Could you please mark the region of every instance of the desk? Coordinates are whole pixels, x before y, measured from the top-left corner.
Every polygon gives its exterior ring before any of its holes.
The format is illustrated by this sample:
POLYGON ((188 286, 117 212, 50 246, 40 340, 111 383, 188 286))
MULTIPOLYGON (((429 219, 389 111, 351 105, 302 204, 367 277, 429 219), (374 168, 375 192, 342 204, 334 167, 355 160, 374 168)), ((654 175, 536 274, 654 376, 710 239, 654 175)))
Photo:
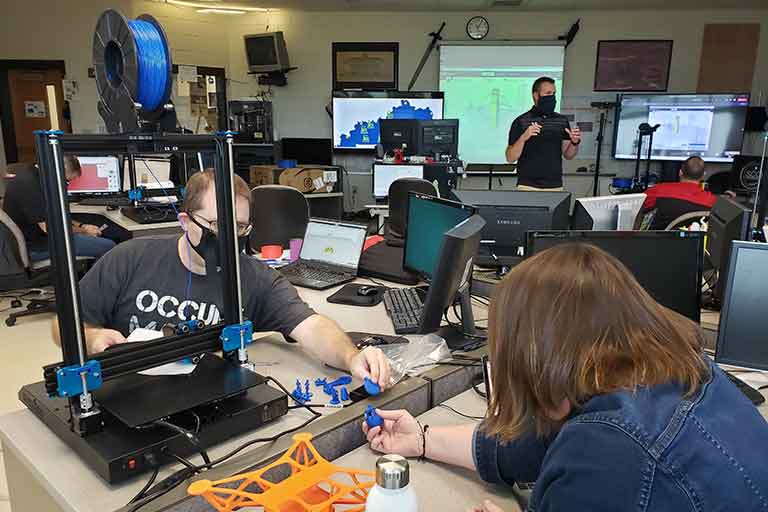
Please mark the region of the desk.
POLYGON ((73 214, 84 214, 97 215, 111 222, 129 233, 134 238, 163 235, 181 234, 181 228, 178 222, 174 221, 151 224, 140 224, 122 215, 119 210, 110 211, 103 206, 91 206, 75 204, 70 204, 70 212, 73 214))
MULTIPOLYGON (((564 190, 572 194, 572 203, 577 199, 585 197, 592 197, 594 178, 594 173, 586 172, 564 172, 563 177, 563 184, 564 190)), ((472 171, 460 178, 458 189, 463 190, 489 190, 489 173, 485 171, 472 171)), ((512 172, 492 172, 490 185, 493 190, 515 190, 517 183, 517 174, 512 172)), ((598 181, 599 185, 598 192, 601 197, 610 195, 610 186, 615 175, 610 173, 606 174, 601 173, 598 181)))
MULTIPOLYGON (((124 505, 141 489, 149 475, 145 474, 132 481, 112 486, 105 483, 76 455, 30 412, 24 409, 0 417, 0 436, 3 446, 11 503, 15 512, 33 511, 104 512, 118 509, 124 505)), ((258 371, 276 378, 288 388, 292 388, 296 378, 336 377, 341 373, 330 369, 304 355, 298 348, 282 341, 280 336, 271 335, 253 343, 249 350, 250 358, 259 365, 258 371)), ((364 440, 362 433, 357 433, 366 403, 361 402, 345 409, 321 409, 325 417, 317 420, 306 429, 316 436, 326 456, 336 457, 362 444, 364 440)), ((290 444, 290 435, 274 443, 256 445, 237 457, 206 474, 207 478, 221 478, 256 464, 263 465, 283 452, 290 444)), ((404 407, 421 413, 429 409, 427 383, 419 379, 409 379, 394 387, 375 402, 381 406, 404 407)), ((212 458, 223 455, 249 439, 268 436, 300 424, 310 416, 306 411, 292 409, 286 416, 257 430, 227 441, 209 450, 212 458)), ((186 498, 186 486, 182 486, 157 503, 167 505, 186 498)), ((180 467, 168 466, 161 469, 159 479, 180 467)), ((351 387, 356 387, 360 382, 353 382, 351 387)), ((157 509, 147 506, 146 511, 157 509)))
MULTIPOLYGON (((421 462, 409 459, 411 481, 419 501, 419 511, 463 511, 481 503, 485 499, 491 499, 506 512, 520 511, 512 491, 509 487, 484 483, 475 472, 429 461, 421 462)), ((381 454, 364 445, 332 462, 343 467, 375 471, 375 462, 381 454)), ((474 416, 484 416, 486 408, 485 401, 470 389, 444 403, 467 415, 474 416)), ((439 425, 462 425, 470 421, 445 408, 437 407, 417 417, 422 424, 439 425)))
MULTIPOLYGON (((132 481, 113 486, 106 484, 76 455, 30 412, 25 409, 0 416, 0 433, 12 507, 15 512, 33 511, 102 512, 117 510, 139 491, 149 475, 145 474, 132 481)), ((364 444, 364 438, 359 426, 367 402, 385 408, 405 408, 415 414, 420 414, 430 409, 436 383, 450 385, 450 389, 456 389, 458 382, 466 382, 465 368, 442 367, 434 370, 433 382, 418 378, 408 378, 378 397, 341 409, 323 409, 324 417, 315 421, 305 429, 315 435, 315 444, 324 456, 332 460, 364 444)), ((339 373, 307 357, 295 346, 285 343, 280 335, 268 334, 254 342, 249 348, 250 359, 255 362, 260 373, 274 377, 291 390, 296 379, 313 379, 323 375, 335 378, 339 373)), ((316 311, 335 319, 344 330, 393 334, 393 329, 382 304, 365 310, 361 315, 361 308, 330 304, 324 299, 338 289, 319 291, 299 288, 299 295, 316 311)), ((272 462, 291 445, 290 435, 272 443, 255 445, 230 461, 204 474, 205 478, 218 479, 272 462)), ((300 424, 308 418, 308 414, 300 410, 291 410, 288 415, 258 430, 232 439, 209 450, 211 457, 221 456, 247 440, 271 435, 300 424)), ((147 512, 171 506, 171 510, 211 510, 201 499, 186 497, 185 484, 141 510, 147 512)), ((160 472, 160 479, 179 468, 167 465, 160 472)), ((360 382, 353 382, 351 387, 356 387, 360 382)))

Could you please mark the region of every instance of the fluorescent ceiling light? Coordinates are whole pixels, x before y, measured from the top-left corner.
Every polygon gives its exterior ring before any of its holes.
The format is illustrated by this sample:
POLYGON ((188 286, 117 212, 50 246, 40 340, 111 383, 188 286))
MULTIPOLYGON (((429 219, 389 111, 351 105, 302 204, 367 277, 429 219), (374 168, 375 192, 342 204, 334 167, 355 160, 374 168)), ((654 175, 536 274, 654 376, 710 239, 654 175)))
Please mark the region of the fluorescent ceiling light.
POLYGON ((209 3, 193 2, 182 0, 164 0, 169 4, 200 9, 212 9, 214 6, 216 10, 227 11, 257 12, 267 12, 270 10, 265 8, 246 7, 238 5, 223 5, 219 3, 213 5, 209 3))
POLYGON ((207 13, 228 14, 246 14, 246 11, 238 10, 229 10, 218 8, 207 8, 205 9, 199 9, 195 12, 202 13, 207 13))

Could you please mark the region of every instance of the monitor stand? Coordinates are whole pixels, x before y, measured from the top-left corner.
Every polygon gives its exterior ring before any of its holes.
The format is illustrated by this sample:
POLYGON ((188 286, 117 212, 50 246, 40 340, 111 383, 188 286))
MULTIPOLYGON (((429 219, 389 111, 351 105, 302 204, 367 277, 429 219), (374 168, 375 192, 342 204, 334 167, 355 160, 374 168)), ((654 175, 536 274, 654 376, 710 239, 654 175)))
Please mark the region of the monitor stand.
POLYGON ((445 326, 438 330, 436 334, 443 338, 451 351, 461 350, 463 351, 472 350, 485 344, 487 339, 486 335, 479 332, 475 325, 474 316, 471 303, 471 287, 468 283, 459 291, 458 296, 461 312, 461 327, 453 326, 445 326))

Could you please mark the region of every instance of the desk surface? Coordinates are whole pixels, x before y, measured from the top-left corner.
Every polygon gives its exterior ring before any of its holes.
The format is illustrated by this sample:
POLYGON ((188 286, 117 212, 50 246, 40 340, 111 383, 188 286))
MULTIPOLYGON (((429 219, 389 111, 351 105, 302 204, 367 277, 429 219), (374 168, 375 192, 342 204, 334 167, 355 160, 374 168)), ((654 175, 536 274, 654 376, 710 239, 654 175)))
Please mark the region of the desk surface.
MULTIPOLYGON (((34 481, 31 488, 50 496, 61 511, 96 512, 115 510, 127 503, 145 483, 148 475, 143 475, 133 481, 113 486, 106 484, 75 454, 29 411, 24 409, 0 417, 0 439, 6 451, 6 459, 18 460, 34 481)), ((249 348, 250 359, 257 365, 257 371, 276 378, 287 388, 292 389, 297 378, 313 380, 320 376, 335 377, 341 374, 306 356, 296 345, 288 344, 279 335, 271 334, 254 342, 249 348)), ((298 288, 300 296, 316 311, 336 320, 344 330, 393 334, 393 326, 386 314, 383 304, 370 308, 363 308, 330 304, 325 299, 338 288, 321 291, 298 288)), ((286 416, 258 430, 235 438, 208 450, 212 458, 219 456, 250 439, 268 436, 303 423, 309 416, 305 411, 291 410, 286 416)), ((160 472, 159 478, 166 476, 179 468, 167 465, 160 472)), ((321 409, 324 415, 337 414, 339 409, 321 409)), ((350 390, 361 383, 353 381, 350 390)), ((11 485, 12 500, 15 486, 11 485)), ((398 385, 408 387, 409 382, 398 385)), ((253 450, 264 444, 248 449, 253 450)), ((15 492, 23 492, 26 487, 15 492)))
POLYGON ((126 230, 133 233, 135 232, 152 231, 168 229, 177 229, 180 233, 180 228, 179 224, 176 220, 168 222, 149 224, 141 224, 121 214, 119 210, 107 210, 105 206, 92 206, 86 205, 70 204, 70 212, 75 214, 80 213, 95 214, 99 215, 116 224, 126 230))
MULTIPOLYGON (((29 411, 25 409, 0 416, 0 437, 7 456, 11 455, 22 462, 37 481, 53 499, 61 510, 83 512, 99 512, 115 510, 126 504, 144 485, 149 475, 144 474, 129 482, 112 486, 105 483, 65 444, 29 411)), ((296 378, 313 380, 319 376, 336 377, 342 374, 325 366, 303 354, 297 346, 286 343, 277 336, 269 336, 254 342, 249 349, 250 359, 257 364, 257 370, 278 379, 283 385, 291 389, 296 378)), ((291 410, 286 416, 255 431, 237 437, 208 450, 212 458, 219 457, 250 439, 272 435, 300 424, 310 417, 308 412, 301 410, 291 410)), ((159 478, 167 476, 181 466, 167 466, 161 469, 159 478)), ((318 409, 325 415, 337 413, 340 409, 318 409)), ((193 462, 199 462, 199 457, 192 457, 193 462)), ((353 382, 352 387, 358 386, 360 382, 353 382)))
MULTIPOLYGON (((477 505, 485 499, 490 499, 507 512, 520 511, 511 490, 507 487, 484 483, 475 472, 429 461, 423 462, 409 459, 411 481, 418 498, 420 511, 462 511, 477 505)), ((335 460, 335 464, 354 469, 375 470, 375 461, 382 455, 365 445, 335 460)), ((485 401, 472 390, 468 390, 444 403, 469 416, 484 416, 486 409, 485 401)), ((461 425, 470 421, 445 408, 439 406, 417 417, 421 422, 433 425, 461 425)))

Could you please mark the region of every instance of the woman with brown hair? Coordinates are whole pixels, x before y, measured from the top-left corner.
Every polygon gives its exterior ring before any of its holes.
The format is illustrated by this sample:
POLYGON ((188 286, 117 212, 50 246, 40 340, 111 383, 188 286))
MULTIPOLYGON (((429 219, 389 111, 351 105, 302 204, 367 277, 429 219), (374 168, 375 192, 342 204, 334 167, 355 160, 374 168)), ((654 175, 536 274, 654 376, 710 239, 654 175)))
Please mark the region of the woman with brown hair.
MULTIPOLYGON (((364 429, 373 450, 420 457, 474 469, 485 481, 510 484, 536 482, 528 509, 539 511, 585 510, 598 511, 768 510, 768 425, 749 401, 702 352, 703 338, 696 324, 655 302, 620 262, 600 249, 584 244, 567 244, 550 249, 522 262, 500 283, 489 314, 489 355, 493 388, 488 412, 482 424, 453 427, 422 426, 406 411, 378 411, 385 421, 382 428, 364 429)), ((498 510, 488 502, 476 510, 498 510)))

